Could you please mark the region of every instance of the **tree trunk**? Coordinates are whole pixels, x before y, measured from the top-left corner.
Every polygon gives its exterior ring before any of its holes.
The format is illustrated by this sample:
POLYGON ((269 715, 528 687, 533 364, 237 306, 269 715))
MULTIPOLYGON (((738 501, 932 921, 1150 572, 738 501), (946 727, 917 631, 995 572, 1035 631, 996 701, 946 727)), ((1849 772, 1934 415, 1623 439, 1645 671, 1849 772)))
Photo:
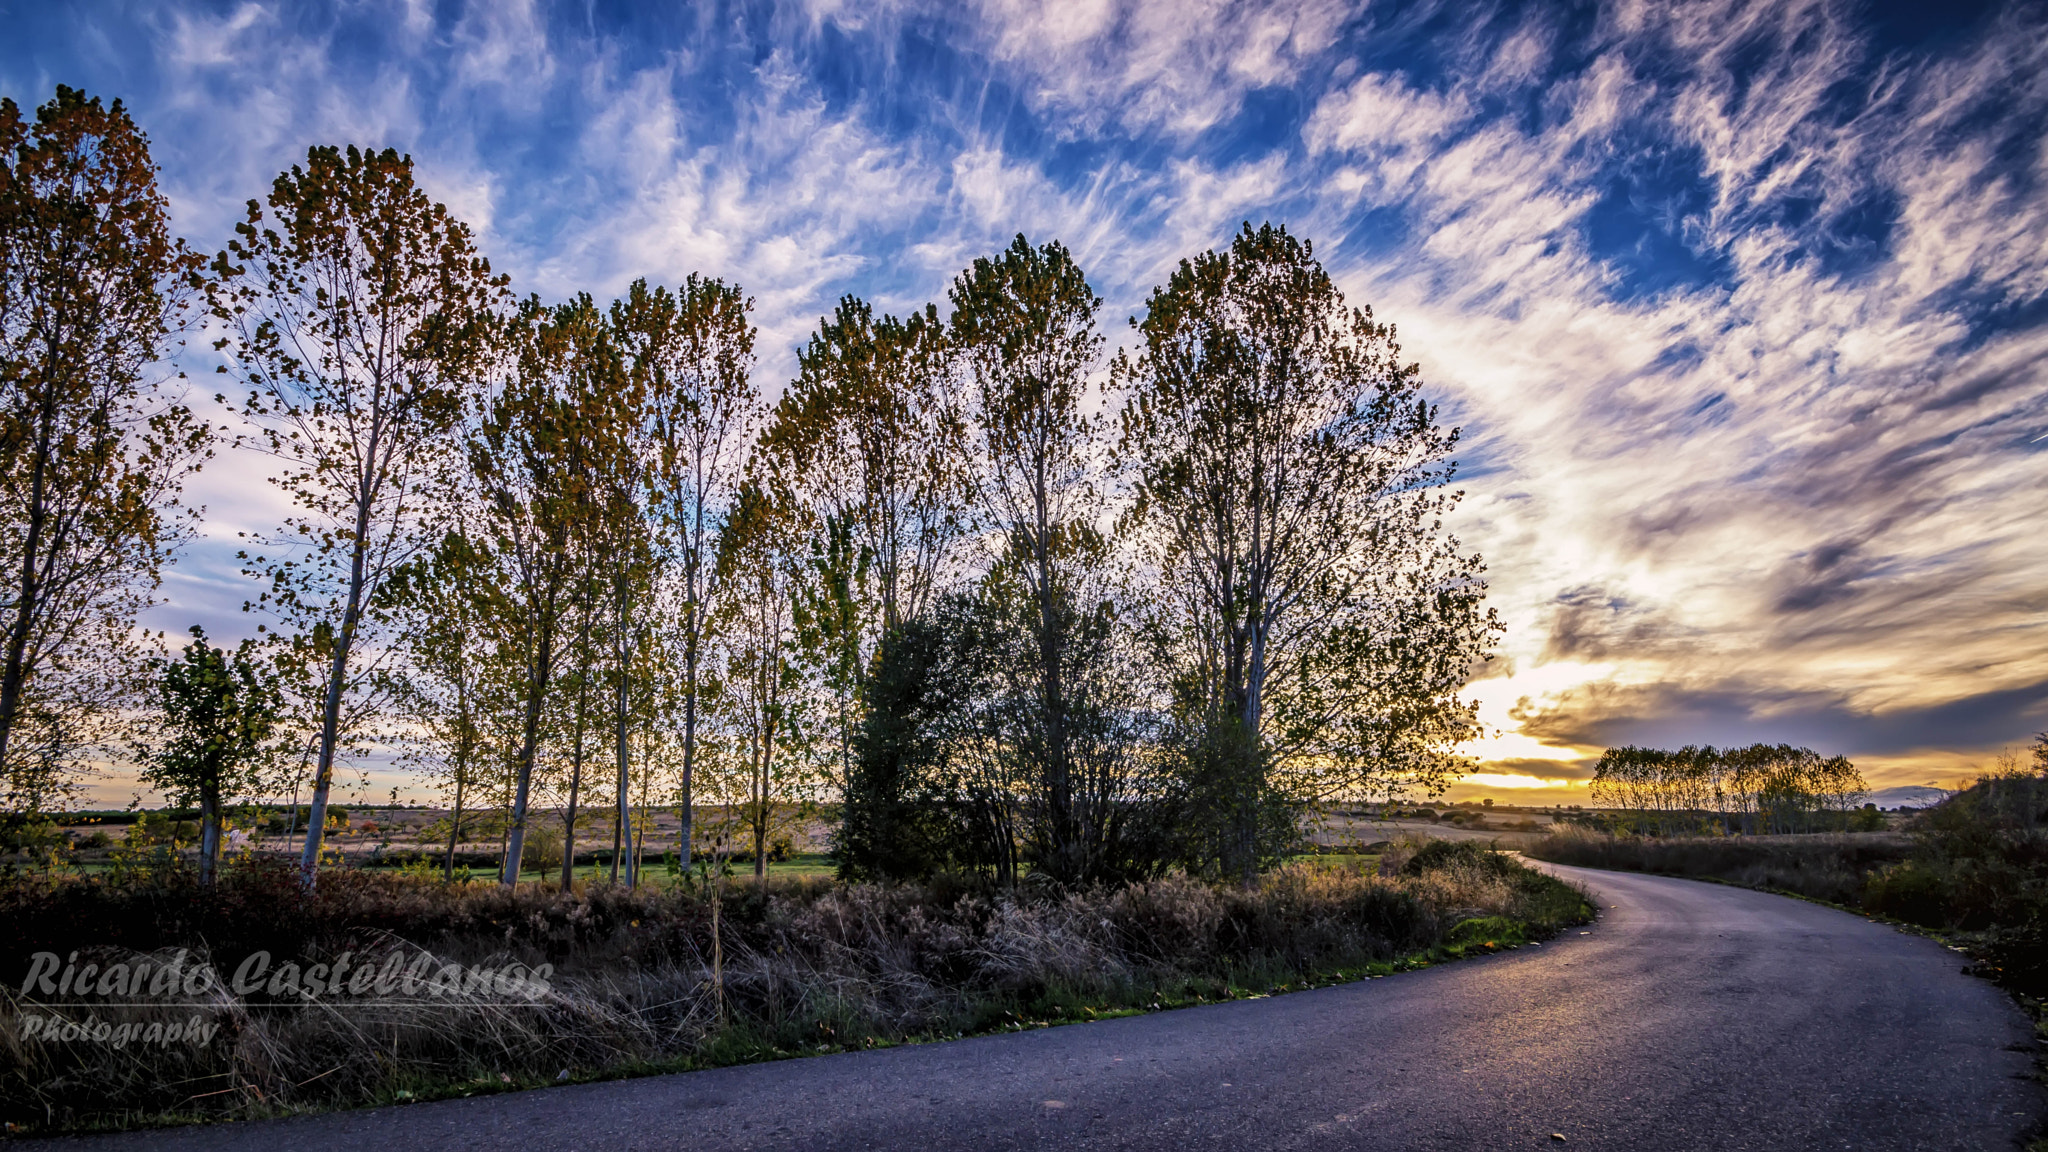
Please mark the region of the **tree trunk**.
POLYGON ((200 886, 211 887, 215 883, 220 840, 220 800, 217 788, 207 787, 201 789, 201 834, 199 868, 200 886))
POLYGON ((550 684, 553 661, 552 620, 544 620, 540 629, 535 656, 527 671, 527 694, 521 746, 516 762, 516 778, 512 808, 509 817, 504 863, 501 872, 501 884, 508 889, 516 886, 520 870, 532 772, 537 753, 544 701, 550 684))
MULTIPOLYGON (((618 881, 620 843, 631 826, 628 696, 625 677, 621 675, 617 691, 615 739, 618 809, 618 824, 615 833, 612 872, 612 881, 618 881)), ((630 888, 636 881, 637 856, 626 867, 627 882, 630 888)))
POLYGON ((572 752, 572 775, 568 797, 565 824, 561 890, 566 894, 573 890, 575 830, 581 771, 584 757, 584 744, 587 691, 587 674, 579 686, 572 752))
POLYGON ((687 640, 684 712, 683 755, 679 816, 679 850, 682 869, 687 872, 692 861, 693 841, 693 798, 692 793, 697 710, 698 678, 698 657, 696 631, 698 624, 697 608, 694 599, 688 610, 690 635, 687 640))
POLYGON ((9 747, 27 677, 26 655, 29 638, 33 630, 36 606, 41 597, 39 573, 42 537, 47 517, 44 501, 47 466, 56 413, 54 388, 46 386, 30 480, 28 528, 23 538, 23 555, 14 618, 9 624, 4 669, 0 671, 0 771, 8 764, 9 747))
POLYGON ((612 851, 610 864, 609 881, 615 884, 619 879, 624 836, 628 810, 623 773, 615 806, 612 851))
POLYGON ((462 814, 465 768, 462 762, 467 756, 458 757, 455 793, 444 873, 444 879, 449 882, 453 881, 454 858, 459 837, 462 814))
MULTIPOLYGON (((614 736, 616 761, 618 810, 612 862, 612 882, 618 881, 620 843, 631 819, 629 736, 630 696, 630 644, 627 640, 629 622, 625 581, 618 579, 615 585, 614 654, 616 679, 614 705, 614 736)), ((633 884, 638 857, 627 867, 628 885, 633 884)))
MULTIPOLYGON (((354 635, 359 623, 365 582, 365 556, 371 498, 367 491, 358 498, 350 580, 341 628, 337 634, 323 704, 319 754, 300 869, 302 886, 309 890, 314 888, 324 835, 324 820, 331 787, 339 732, 341 702, 354 635)), ((373 435, 369 448, 370 459, 374 460, 379 447, 373 435)))
POLYGON ((770 751, 769 742, 765 737, 755 783, 753 834, 754 868, 757 886, 765 891, 766 877, 766 853, 768 810, 768 779, 770 751))
MULTIPOLYGON (((637 889, 640 867, 644 860, 646 830, 644 826, 629 823, 626 829, 626 837, 632 865, 631 874, 632 878, 631 887, 637 889)), ((645 810, 648 804, 647 789, 647 773, 643 773, 638 808, 645 810)), ((643 740, 643 753, 651 747, 651 731, 643 740)))
POLYGON ((537 753, 543 686, 534 684, 530 681, 530 696, 525 711, 521 746, 516 761, 516 780, 508 822, 504 862, 501 869, 501 885, 509 889, 516 885, 520 874, 532 772, 537 753))

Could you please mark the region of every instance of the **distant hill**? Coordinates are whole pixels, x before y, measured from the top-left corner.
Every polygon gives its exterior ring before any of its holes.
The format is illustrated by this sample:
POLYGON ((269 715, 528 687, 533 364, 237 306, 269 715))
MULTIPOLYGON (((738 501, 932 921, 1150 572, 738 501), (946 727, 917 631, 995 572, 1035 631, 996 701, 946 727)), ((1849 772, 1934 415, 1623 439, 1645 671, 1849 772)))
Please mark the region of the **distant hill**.
POLYGON ((1922 808, 1934 806, 1953 793, 1943 789, 1929 786, 1899 786, 1874 791, 1868 794, 1866 801, 1884 809, 1907 808, 1922 808))

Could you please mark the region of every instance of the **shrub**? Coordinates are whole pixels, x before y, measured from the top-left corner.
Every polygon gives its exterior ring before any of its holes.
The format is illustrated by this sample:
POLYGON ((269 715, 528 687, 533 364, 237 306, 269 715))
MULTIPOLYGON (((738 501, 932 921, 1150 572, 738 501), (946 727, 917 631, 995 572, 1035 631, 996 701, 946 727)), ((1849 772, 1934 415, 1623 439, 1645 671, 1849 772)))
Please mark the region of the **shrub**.
POLYGON ((1863 906, 1877 913, 1924 926, 1940 927, 1947 918, 1950 890, 1949 878, 1939 874, 1924 861, 1907 861, 1877 868, 1866 877, 1863 894, 1863 906))
POLYGON ((1417 876, 1425 872, 1457 866, 1476 867, 1489 874, 1505 876, 1522 869, 1512 858, 1479 841, 1430 839, 1417 848, 1400 866, 1402 875, 1417 876))

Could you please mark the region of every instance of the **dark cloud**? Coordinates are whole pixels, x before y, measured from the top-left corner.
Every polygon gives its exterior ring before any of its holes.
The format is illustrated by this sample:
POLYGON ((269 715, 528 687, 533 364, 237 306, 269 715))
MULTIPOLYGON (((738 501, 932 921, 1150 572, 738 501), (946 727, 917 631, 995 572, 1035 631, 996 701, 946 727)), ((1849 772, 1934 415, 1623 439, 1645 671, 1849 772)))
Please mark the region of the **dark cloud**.
POLYGON ((1855 599, 1867 591, 1872 578, 1882 575, 1886 566, 1881 559, 1864 555, 1864 541, 1855 539, 1831 540, 1810 551, 1794 556, 1780 571, 1773 582, 1779 587, 1771 608, 1782 615, 1804 613, 1855 599))
POLYGON ((1859 711, 1838 697, 1816 692, 1776 692, 1738 687, 1692 688, 1670 683, 1634 686, 1593 684, 1563 692, 1556 701, 1539 705, 1525 699, 1511 712, 1524 733, 1553 744, 1589 750, 1624 744, 1674 747, 1689 744, 1792 743, 1830 753, 1892 755, 1939 747, 1983 747, 2023 741, 2048 726, 2048 680, 2025 686, 1976 694, 1934 705, 1882 711, 1859 711))
POLYGON ((1540 759, 1513 758, 1487 761, 1481 765, 1481 771, 1535 777, 1548 780, 1586 780, 1593 776, 1594 764, 1592 760, 1566 762, 1540 759))
POLYGON ((1588 584, 1564 591, 1557 596, 1540 662, 1564 659, 1598 661, 1620 656, 1643 656, 1656 649, 1687 641, 1690 636, 1661 613, 1602 586, 1588 584))

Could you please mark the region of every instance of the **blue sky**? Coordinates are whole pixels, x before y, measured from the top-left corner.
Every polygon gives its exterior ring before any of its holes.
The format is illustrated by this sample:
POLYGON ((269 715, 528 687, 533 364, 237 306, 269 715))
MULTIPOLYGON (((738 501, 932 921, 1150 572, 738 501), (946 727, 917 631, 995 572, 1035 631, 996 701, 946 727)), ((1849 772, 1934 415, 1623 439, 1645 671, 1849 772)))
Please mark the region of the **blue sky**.
MULTIPOLYGON (((793 369, 793 348, 842 292, 900 311, 941 297, 951 276, 1019 231, 1071 246, 1103 296, 1113 340, 1174 262, 1269 218, 1311 238, 1350 296, 1394 322, 1449 416, 1466 428, 1461 536, 1485 555, 1509 636, 1476 691, 1497 734, 1477 747, 1494 771, 1462 792, 1579 778, 1606 742, 1790 740, 1852 755, 1880 785, 1945 779, 2048 726, 2048 227, 2048 12, 2038 5, 1827 4, 855 3, 696 5, 441 3, 115 5, 0 2, 0 93, 33 105, 61 81, 125 101, 151 136, 180 229, 203 249, 218 247, 243 203, 315 143, 393 145, 417 157, 426 187, 467 220, 519 292, 615 294, 637 276, 672 282, 694 270, 739 281, 756 297, 768 390, 793 369)), ((196 618, 234 635, 243 591, 224 540, 277 519, 258 461, 227 457, 200 484, 214 534, 182 562, 153 621, 176 632, 196 618)))

